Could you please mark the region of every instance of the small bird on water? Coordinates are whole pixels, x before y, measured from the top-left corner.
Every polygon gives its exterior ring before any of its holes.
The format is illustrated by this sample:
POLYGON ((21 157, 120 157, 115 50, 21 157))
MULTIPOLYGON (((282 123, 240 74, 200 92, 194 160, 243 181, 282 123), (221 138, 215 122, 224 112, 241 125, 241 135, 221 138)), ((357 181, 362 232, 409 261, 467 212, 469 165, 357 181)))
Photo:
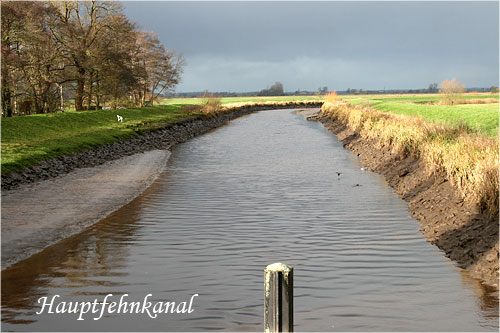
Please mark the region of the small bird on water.
POLYGON ((336 172, 337 176, 340 177, 342 173, 343 172, 336 172))

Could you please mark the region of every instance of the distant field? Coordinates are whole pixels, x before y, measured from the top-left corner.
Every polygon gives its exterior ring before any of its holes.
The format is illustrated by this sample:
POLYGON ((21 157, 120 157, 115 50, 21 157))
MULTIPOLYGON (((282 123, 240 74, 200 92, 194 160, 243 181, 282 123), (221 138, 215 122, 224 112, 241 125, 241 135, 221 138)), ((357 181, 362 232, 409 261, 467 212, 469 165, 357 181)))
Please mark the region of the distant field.
MULTIPOLYGON (((261 96, 255 97, 249 96, 251 97, 224 97, 220 98, 223 104, 231 103, 248 102, 256 102, 279 101, 303 101, 316 100, 321 101, 323 97, 319 96, 261 96)), ((159 103, 168 105, 177 104, 201 104, 204 99, 202 98, 165 98, 159 103)))
MULTIPOLYGON (((392 95, 350 95, 340 96, 341 99, 346 100, 360 100, 383 101, 398 101, 405 102, 418 103, 437 102, 442 99, 442 95, 438 94, 396 94, 392 95)), ((499 94, 483 93, 468 93, 460 96, 460 99, 470 100, 473 99, 478 99, 499 98, 499 94)))
MULTIPOLYGON (((448 105, 426 104, 430 102, 438 102, 441 96, 437 95, 380 95, 346 96, 340 97, 347 102, 355 105, 368 106, 380 111, 409 115, 419 117, 427 121, 439 124, 444 124, 454 127, 466 125, 470 129, 482 135, 490 137, 498 136, 499 124, 499 103, 479 104, 468 104, 448 105)), ((461 98, 466 100, 496 98, 498 101, 499 94, 464 94, 461 98)))

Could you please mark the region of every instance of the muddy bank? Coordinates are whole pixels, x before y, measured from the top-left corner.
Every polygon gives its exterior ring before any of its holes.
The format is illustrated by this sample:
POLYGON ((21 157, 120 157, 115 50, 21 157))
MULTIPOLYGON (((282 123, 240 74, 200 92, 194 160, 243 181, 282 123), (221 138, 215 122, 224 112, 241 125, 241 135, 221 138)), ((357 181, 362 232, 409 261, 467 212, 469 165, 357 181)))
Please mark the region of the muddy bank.
POLYGON ((157 177, 166 165, 170 152, 166 150, 154 150, 125 157, 91 168, 81 168, 62 176, 33 184, 21 186, 14 190, 2 192, 2 224, 1 228, 2 252, 2 269, 7 267, 40 251, 46 247, 79 232, 98 221, 129 202, 145 190, 157 177))
POLYGON ((321 107, 321 102, 306 102, 297 103, 285 102, 281 103, 242 105, 233 107, 225 113, 214 117, 192 117, 183 119, 161 128, 157 128, 141 132, 139 136, 99 147, 79 153, 74 153, 68 156, 41 162, 35 166, 27 168, 20 172, 12 172, 1 177, 1 190, 12 190, 20 185, 58 177, 78 168, 97 166, 109 161, 153 149, 168 149, 175 144, 187 141, 188 139, 222 125, 233 119, 246 114, 260 110, 267 109, 302 108, 321 107))
POLYGON ((421 222, 421 231, 428 241, 442 249, 448 257, 470 272, 472 276, 482 281, 485 285, 492 286, 498 289, 498 253, 499 249, 498 236, 498 218, 490 218, 480 213, 474 205, 466 204, 457 191, 450 183, 444 173, 436 173, 428 175, 422 161, 411 155, 392 153, 392 147, 362 137, 339 120, 325 116, 319 117, 324 126, 336 134, 345 147, 357 154, 362 164, 373 171, 385 176, 386 180, 403 199, 407 201, 411 215, 421 222))

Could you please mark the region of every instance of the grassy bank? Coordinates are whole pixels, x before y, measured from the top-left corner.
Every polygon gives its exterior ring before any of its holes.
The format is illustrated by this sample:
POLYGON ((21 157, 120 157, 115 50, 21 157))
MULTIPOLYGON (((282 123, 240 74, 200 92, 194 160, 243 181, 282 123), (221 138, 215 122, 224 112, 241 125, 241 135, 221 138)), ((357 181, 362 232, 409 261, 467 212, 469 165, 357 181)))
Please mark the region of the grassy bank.
POLYGON ((211 116, 223 112, 231 112, 249 106, 292 106, 294 102, 306 102, 319 99, 307 98, 299 98, 295 100, 290 97, 266 97, 264 98, 248 98, 210 99, 208 105, 203 105, 208 99, 195 99, 169 100, 169 104, 150 107, 130 109, 84 111, 80 112, 70 111, 62 113, 43 114, 9 118, 2 118, 1 147, 2 156, 1 163, 1 170, 3 174, 21 170, 26 167, 31 167, 44 160, 48 160, 93 148, 138 135, 139 131, 154 127, 167 125, 174 121, 193 116, 211 116), (124 122, 117 122, 117 115, 122 115, 124 122))
POLYGON ((377 110, 373 107, 354 105, 341 101, 323 104, 322 114, 340 120, 363 137, 374 141, 380 145, 390 145, 395 152, 403 154, 412 154, 421 159, 429 173, 440 171, 445 172, 449 180, 460 192, 465 201, 479 205, 480 210, 493 216, 498 215, 498 193, 499 179, 498 175, 499 161, 499 151, 497 140, 470 132, 466 128, 443 125, 425 121, 421 118, 404 114, 398 114, 391 109, 387 112, 377 110))
POLYGON ((153 125, 165 124, 191 115, 181 112, 182 107, 178 105, 170 105, 133 109, 107 110, 101 110, 78 112, 73 111, 61 113, 34 115, 2 119, 2 130, 1 134, 2 144, 1 150, 2 154, 1 167, 2 173, 7 173, 31 166, 42 160, 46 160, 106 144, 129 137, 137 135, 137 128, 153 125), (124 122, 117 122, 117 115, 123 116, 124 122))
POLYGON ((456 128, 464 128, 484 136, 491 137, 497 137, 499 126, 499 113, 498 94, 465 94, 458 98, 465 104, 449 105, 440 105, 442 96, 437 95, 383 95, 347 96, 342 98, 347 102, 354 105, 371 108, 379 111, 397 114, 414 116, 431 123, 456 128))

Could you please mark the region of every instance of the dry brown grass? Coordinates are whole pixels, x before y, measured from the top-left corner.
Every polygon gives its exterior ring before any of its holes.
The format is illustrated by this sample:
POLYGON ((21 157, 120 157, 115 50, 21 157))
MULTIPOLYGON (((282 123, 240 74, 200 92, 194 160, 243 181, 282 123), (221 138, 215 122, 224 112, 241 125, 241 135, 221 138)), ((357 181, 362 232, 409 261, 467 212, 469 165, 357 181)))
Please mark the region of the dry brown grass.
POLYGON ((324 97, 324 101, 327 102, 334 102, 338 100, 339 100, 339 98, 335 90, 334 92, 330 92, 325 95, 324 97))
POLYGON ((334 119, 339 119, 363 137, 374 140, 381 145, 391 145, 394 152, 412 154, 423 160, 429 173, 440 171, 444 172, 466 202, 477 204, 481 211, 491 216, 498 216, 499 194, 499 148, 496 140, 469 133, 466 128, 450 128, 440 125, 428 123, 418 118, 387 113, 374 110, 368 107, 358 107, 338 101, 333 103, 324 103, 322 113, 334 119))
POLYGON ((203 97, 203 101, 202 102, 200 111, 204 114, 208 116, 214 116, 222 112, 222 106, 221 99, 218 97, 206 93, 203 97))
POLYGON ((187 114, 197 113, 201 112, 201 107, 200 105, 196 105, 186 104, 188 105, 183 105, 181 111, 180 109, 180 113, 187 114))
POLYGON ((451 103, 447 100, 442 100, 434 104, 442 105, 461 104, 484 104, 499 103, 499 99, 495 98, 480 98, 476 99, 457 99, 452 103, 451 103))

